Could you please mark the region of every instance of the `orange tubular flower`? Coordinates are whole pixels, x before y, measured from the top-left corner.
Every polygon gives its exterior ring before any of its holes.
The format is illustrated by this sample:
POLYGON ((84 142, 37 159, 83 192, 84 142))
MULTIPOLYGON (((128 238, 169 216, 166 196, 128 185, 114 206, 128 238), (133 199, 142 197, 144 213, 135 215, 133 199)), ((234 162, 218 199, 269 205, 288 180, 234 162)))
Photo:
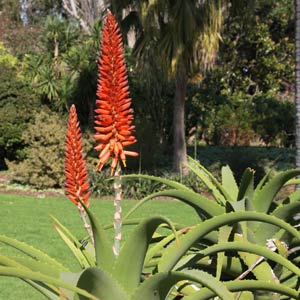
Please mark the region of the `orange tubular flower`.
POLYGON ((122 160, 124 166, 126 167, 126 155, 131 156, 137 156, 138 153, 124 150, 124 147, 136 143, 136 140, 133 134, 135 126, 131 126, 133 118, 131 106, 131 99, 129 96, 129 90, 122 44, 122 39, 118 25, 113 15, 108 11, 105 22, 102 35, 101 50, 99 61, 99 77, 98 81, 96 106, 95 113, 95 138, 97 142, 95 150, 100 151, 99 157, 99 161, 95 170, 101 170, 105 163, 112 157, 111 168, 113 173, 120 159, 122 160))
POLYGON ((89 185, 88 176, 86 168, 86 163, 83 157, 81 132, 79 126, 78 117, 77 119, 76 109, 73 104, 70 109, 66 138, 65 155, 65 171, 66 179, 65 183, 66 193, 70 200, 77 205, 80 203, 79 199, 88 206, 89 204, 88 199, 90 194, 89 190, 89 185))

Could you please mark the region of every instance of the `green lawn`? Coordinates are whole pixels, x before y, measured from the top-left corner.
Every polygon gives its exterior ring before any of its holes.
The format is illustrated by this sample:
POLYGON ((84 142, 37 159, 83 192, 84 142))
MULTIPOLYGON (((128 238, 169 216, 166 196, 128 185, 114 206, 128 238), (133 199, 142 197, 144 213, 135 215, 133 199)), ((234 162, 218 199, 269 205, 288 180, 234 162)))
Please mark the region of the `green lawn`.
MULTIPOLYGON (((42 250, 59 261, 65 264, 73 271, 79 270, 75 260, 62 241, 52 226, 49 214, 53 215, 69 228, 80 238, 85 235, 79 215, 75 206, 66 198, 47 198, 41 199, 33 197, 0 194, 0 233, 18 239, 34 246, 42 250)), ((145 217, 158 214, 168 216, 172 221, 190 224, 196 223, 197 217, 192 209, 177 201, 172 201, 153 201, 149 202, 141 209, 134 214, 133 217, 145 217)), ((0 300, 41 300, 46 299, 33 289, 20 280, 14 278, 0 277, 0 300)), ((112 223, 113 213, 113 202, 109 200, 92 200, 91 209, 103 225, 112 223)), ((11 255, 19 255, 16 251, 0 243, 0 254, 11 255)), ((122 205, 124 214, 137 202, 132 200, 128 201, 124 200, 122 205)), ((128 235, 130 228, 126 228, 124 232, 124 236, 128 235)), ((111 237, 113 232, 109 231, 111 237)))

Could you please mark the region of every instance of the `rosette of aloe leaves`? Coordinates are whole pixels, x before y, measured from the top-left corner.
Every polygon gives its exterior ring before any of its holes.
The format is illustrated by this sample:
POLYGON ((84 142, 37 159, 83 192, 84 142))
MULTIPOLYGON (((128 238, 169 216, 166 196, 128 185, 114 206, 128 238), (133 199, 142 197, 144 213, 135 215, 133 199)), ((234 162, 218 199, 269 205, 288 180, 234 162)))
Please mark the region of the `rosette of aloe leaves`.
MULTIPOLYGON (((175 224, 176 228, 186 232, 181 242, 189 245, 177 251, 175 245, 163 246, 158 264, 158 270, 164 270, 169 267, 178 270, 200 269, 211 273, 223 282, 227 287, 240 286, 240 291, 246 290, 251 292, 240 294, 241 299, 284 299, 284 289, 291 289, 295 293, 294 298, 298 294, 299 236, 298 228, 300 207, 300 192, 297 190, 288 195, 279 192, 285 187, 296 182, 293 178, 300 174, 300 169, 294 169, 279 173, 273 177, 268 174, 254 187, 254 180, 255 171, 249 168, 245 169, 239 187, 229 166, 223 166, 221 173, 221 182, 197 161, 189 157, 187 168, 206 186, 210 193, 209 197, 196 193, 193 189, 173 180, 141 174, 124 175, 124 179, 133 178, 157 181, 166 186, 164 190, 151 194, 140 201, 124 218, 124 223, 138 209, 150 200, 157 197, 165 197, 178 200, 192 207, 199 217, 199 224, 191 227, 183 224, 175 224), (218 230, 213 229, 209 230, 211 224, 219 222, 223 224, 218 230), (293 234, 287 228, 293 228, 293 234), (280 198, 281 193, 285 198, 280 198), (263 219, 267 217, 270 221, 263 219), (276 220, 276 224, 271 222, 276 220)), ((211 292, 202 289, 203 294, 209 295, 213 296, 211 292)))

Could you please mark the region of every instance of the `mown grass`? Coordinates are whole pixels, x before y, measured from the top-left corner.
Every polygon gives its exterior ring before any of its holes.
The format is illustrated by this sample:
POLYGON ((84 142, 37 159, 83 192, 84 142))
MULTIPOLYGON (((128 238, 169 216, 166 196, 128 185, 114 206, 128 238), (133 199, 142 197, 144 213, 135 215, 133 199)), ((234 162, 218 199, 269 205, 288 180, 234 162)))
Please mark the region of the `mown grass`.
MULTIPOLYGON (((42 199, 34 197, 4 194, 0 194, 0 233, 17 239, 25 242, 45 252, 57 260, 65 265, 73 271, 80 270, 73 256, 68 250, 54 229, 51 223, 50 214, 56 217, 74 233, 79 238, 85 236, 81 220, 75 206, 66 198, 46 198, 42 199)), ((151 201, 145 204, 144 208, 137 211, 132 217, 148 217, 152 215, 164 215, 170 218, 174 222, 179 222, 189 224, 194 224, 197 220, 196 214, 191 208, 177 201, 151 201)), ((44 300, 44 298, 32 288, 19 279, 4 277, 0 277, 0 300, 44 300)), ((113 202, 109 200, 92 200, 91 209, 103 225, 111 224, 113 219, 113 202)), ((0 244, 0 254, 5 255, 19 255, 19 253, 3 244, 0 244)), ((132 200, 128 201, 124 200, 122 205, 123 215, 137 202, 132 200)), ((124 239, 130 232, 131 228, 127 227, 124 231, 124 239)), ((113 232, 109 231, 110 236, 113 237, 113 232)))

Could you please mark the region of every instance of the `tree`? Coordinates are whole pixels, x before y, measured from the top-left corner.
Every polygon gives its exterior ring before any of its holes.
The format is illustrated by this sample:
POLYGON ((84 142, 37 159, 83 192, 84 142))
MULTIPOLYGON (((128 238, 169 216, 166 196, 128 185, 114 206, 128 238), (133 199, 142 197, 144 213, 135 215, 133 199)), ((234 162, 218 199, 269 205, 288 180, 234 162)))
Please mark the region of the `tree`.
POLYGON ((97 21, 101 20, 104 13, 107 5, 105 0, 83 0, 85 1, 79 0, 62 0, 64 9, 69 16, 79 22, 79 23, 83 30, 87 33, 91 33, 91 30, 97 21))
MULTIPOLYGON (((187 152, 185 138, 185 99, 188 81, 196 75, 200 73, 205 74, 205 71, 213 65, 218 50, 222 24, 226 11, 229 7, 227 2, 215 0, 213 1, 185 1, 181 0, 173 1, 166 0, 153 2, 154 1, 139 0, 141 1, 125 1, 122 8, 129 8, 131 12, 127 15, 126 22, 128 28, 129 19, 131 18, 131 23, 137 25, 137 40, 135 46, 135 53, 140 61, 147 62, 148 52, 154 52, 157 57, 158 63, 163 65, 165 69, 175 80, 175 93, 173 107, 173 168, 175 172, 179 172, 182 166, 184 174, 188 171, 185 167, 187 152)), ((249 1, 232 1, 232 8, 236 6, 236 2, 246 7, 249 1)))
POLYGON ((296 167, 300 167, 300 0, 296 0, 294 1, 295 9, 295 99, 296 119, 295 123, 296 135, 296 142, 295 140, 296 148, 296 167))

